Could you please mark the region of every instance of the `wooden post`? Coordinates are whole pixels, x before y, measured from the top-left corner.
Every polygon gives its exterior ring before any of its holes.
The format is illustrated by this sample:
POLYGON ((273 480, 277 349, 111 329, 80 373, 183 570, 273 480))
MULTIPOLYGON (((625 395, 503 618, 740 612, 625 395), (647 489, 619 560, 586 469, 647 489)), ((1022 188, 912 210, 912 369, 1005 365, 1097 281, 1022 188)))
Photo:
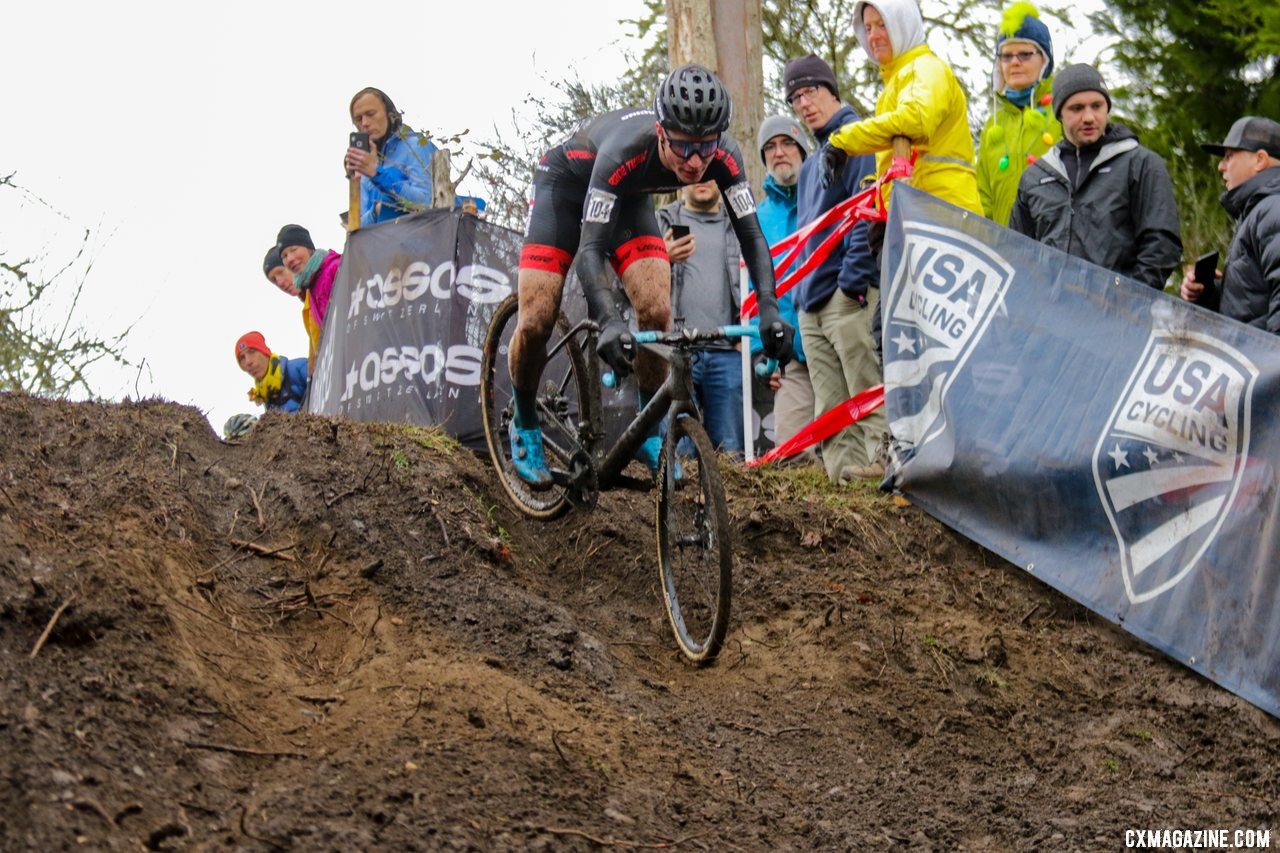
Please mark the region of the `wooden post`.
POLYGON ((347 233, 352 233, 360 229, 361 201, 361 174, 356 171, 349 180, 349 205, 347 223, 347 233))
MULTIPOLYGON (((912 153, 910 140, 904 136, 895 136, 892 140, 892 157, 895 159, 910 159, 912 153)), ((910 178, 901 178, 897 180, 910 184, 910 178)))
POLYGON ((761 15, 761 0, 667 0, 669 58, 672 67, 693 62, 705 65, 715 71, 728 88, 733 104, 730 134, 741 147, 751 186, 759 188, 763 182, 764 168, 755 145, 756 134, 763 119, 763 87, 761 15))
POLYGON ((765 175, 765 168, 756 145, 756 136, 764 118, 761 11, 761 0, 712 0, 712 22, 719 65, 713 66, 730 91, 734 103, 730 132, 741 148, 750 184, 757 193, 761 191, 765 175))
POLYGON ((430 162, 432 182, 432 207, 449 209, 453 207, 456 191, 451 172, 451 155, 447 149, 442 148, 432 153, 430 162))

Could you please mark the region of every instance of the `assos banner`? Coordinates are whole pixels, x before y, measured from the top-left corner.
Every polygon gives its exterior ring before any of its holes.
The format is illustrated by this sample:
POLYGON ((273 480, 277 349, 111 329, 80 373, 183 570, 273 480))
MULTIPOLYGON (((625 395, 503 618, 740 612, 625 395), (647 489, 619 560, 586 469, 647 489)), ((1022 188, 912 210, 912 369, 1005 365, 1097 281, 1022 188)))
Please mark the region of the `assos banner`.
POLYGON ((484 446, 479 390, 482 346, 489 319, 498 303, 515 290, 520 234, 452 211, 440 208, 356 231, 349 237, 330 300, 307 407, 310 412, 362 420, 438 425, 470 447, 484 446))
MULTIPOLYGON (((485 449, 479 391, 482 349, 489 321, 498 303, 517 288, 521 234, 453 211, 432 210, 362 229, 349 236, 331 296, 307 405, 308 412, 368 421, 439 425, 471 449, 485 449)), ((638 396, 632 379, 611 390, 602 390, 606 435, 615 439, 634 415, 638 396)), ((764 380, 757 381, 754 426, 765 438, 757 438, 759 448, 770 447, 772 397, 764 380)), ((562 310, 573 322, 586 316, 587 309, 578 278, 571 272, 564 290, 562 310)), ((631 310, 619 283, 613 288, 619 312, 630 321, 631 310)))
POLYGON ((907 186, 895 190, 882 268, 886 407, 897 456, 888 476, 912 501, 949 525, 1261 708, 1280 717, 1280 528, 1274 463, 1280 456, 1280 340, 1040 244, 907 186))

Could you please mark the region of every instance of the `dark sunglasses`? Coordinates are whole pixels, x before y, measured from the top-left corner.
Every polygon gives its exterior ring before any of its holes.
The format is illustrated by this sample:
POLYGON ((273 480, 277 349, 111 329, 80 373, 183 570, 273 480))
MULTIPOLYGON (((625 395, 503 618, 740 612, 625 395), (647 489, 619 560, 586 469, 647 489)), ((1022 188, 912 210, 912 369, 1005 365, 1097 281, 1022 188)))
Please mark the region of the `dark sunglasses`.
POLYGON ((720 145, 719 135, 714 139, 703 141, 687 141, 674 139, 664 133, 667 144, 675 155, 682 160, 691 159, 696 153, 704 160, 708 160, 714 156, 720 145))

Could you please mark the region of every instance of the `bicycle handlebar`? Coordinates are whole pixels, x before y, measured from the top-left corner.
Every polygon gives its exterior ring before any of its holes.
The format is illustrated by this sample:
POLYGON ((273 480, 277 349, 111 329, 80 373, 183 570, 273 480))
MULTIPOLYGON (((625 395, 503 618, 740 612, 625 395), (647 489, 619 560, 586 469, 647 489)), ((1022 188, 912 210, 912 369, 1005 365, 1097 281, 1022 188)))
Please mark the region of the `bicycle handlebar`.
MULTIPOLYGON (((733 324, 706 330, 684 328, 668 332, 652 331, 639 331, 631 333, 637 344, 663 344, 681 347, 686 347, 701 343, 750 338, 759 339, 760 335, 758 326, 744 324, 733 324)), ((777 359, 769 358, 753 367, 756 375, 763 378, 771 375, 779 368, 777 359)), ((602 384, 608 388, 613 388, 617 383, 617 377, 610 370, 601 376, 602 384)))

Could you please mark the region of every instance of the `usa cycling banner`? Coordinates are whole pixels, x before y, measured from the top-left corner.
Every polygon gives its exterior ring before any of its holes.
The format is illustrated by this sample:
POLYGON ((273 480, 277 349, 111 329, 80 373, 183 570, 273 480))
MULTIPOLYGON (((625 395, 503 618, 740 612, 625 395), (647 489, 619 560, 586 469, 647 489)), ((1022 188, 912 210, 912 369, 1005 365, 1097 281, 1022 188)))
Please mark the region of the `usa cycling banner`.
POLYGON ((889 477, 912 501, 947 524, 1263 709, 1280 717, 1280 517, 1274 460, 1280 459, 1280 340, 1056 251, 909 187, 895 187, 882 268, 886 409, 895 444, 889 477))
POLYGON ((520 234, 449 210, 439 208, 359 230, 349 236, 330 300, 307 405, 310 412, 360 420, 439 425, 466 445, 478 449, 485 445, 479 399, 481 353, 489 318, 499 302, 515 290, 520 234))

